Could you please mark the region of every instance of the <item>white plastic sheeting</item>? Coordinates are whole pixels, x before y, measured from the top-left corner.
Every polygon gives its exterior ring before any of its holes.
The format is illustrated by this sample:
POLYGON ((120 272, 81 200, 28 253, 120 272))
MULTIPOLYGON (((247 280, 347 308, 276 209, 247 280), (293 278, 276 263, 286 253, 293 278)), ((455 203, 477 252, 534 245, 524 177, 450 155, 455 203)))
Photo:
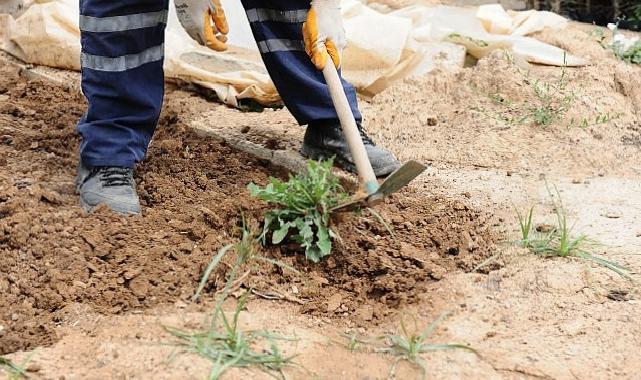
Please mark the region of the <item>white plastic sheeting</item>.
MULTIPOLYGON (((409 76, 422 75, 438 67, 452 68, 463 66, 466 49, 462 44, 443 42, 454 34, 485 42, 486 46, 512 49, 515 54, 532 63, 575 66, 586 64, 582 59, 568 55, 562 50, 525 36, 547 27, 560 28, 565 27, 566 19, 548 12, 507 12, 495 5, 472 8, 412 6, 385 14, 375 11, 358 0, 343 0, 342 5, 349 46, 345 51, 343 73, 363 94, 374 95, 397 81, 409 76)), ((250 98, 264 105, 277 104, 280 99, 261 61, 240 1, 234 0, 223 0, 231 30, 229 37, 230 52, 218 53, 200 46, 189 38, 180 25, 171 3, 165 46, 165 76, 195 84, 214 90, 221 101, 237 107, 239 100, 250 98)), ((79 70, 80 50, 77 0, 38 0, 16 18, 0 14, 0 47, 26 62, 68 69, 79 70)))

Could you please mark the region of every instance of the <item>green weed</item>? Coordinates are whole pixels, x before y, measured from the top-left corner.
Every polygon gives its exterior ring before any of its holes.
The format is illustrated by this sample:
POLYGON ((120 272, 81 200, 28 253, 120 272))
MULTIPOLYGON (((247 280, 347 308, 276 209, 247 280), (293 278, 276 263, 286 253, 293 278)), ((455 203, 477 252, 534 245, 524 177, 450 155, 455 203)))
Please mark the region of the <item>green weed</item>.
MULTIPOLYGON (((381 341, 382 337, 369 338, 360 336, 356 333, 347 334, 343 332, 340 336, 348 341, 343 345, 350 351, 357 351, 361 350, 361 347, 367 347, 381 341)), ((335 343, 341 343, 335 341, 335 343)))
POLYGON ((608 47, 614 52, 614 53, 617 58, 628 63, 637 64, 641 65, 641 41, 637 41, 631 46, 627 48, 620 42, 615 42, 608 47))
POLYGON ((0 368, 4 369, 5 372, 7 372, 7 380, 11 380, 28 379, 29 377, 26 372, 27 365, 31 360, 34 353, 31 353, 20 365, 16 364, 11 360, 4 357, 0 356, 0 368))
POLYGON ((599 114, 595 116, 593 121, 587 118, 583 118, 577 123, 573 117, 568 125, 568 129, 575 127, 579 127, 584 129, 590 127, 607 124, 611 121, 619 118, 622 115, 620 114, 611 115, 612 114, 608 113, 604 114, 599 114))
MULTIPOLYGON (((260 250, 260 242, 263 238, 262 235, 258 235, 251 230, 243 218, 243 222, 240 240, 236 243, 227 245, 220 249, 207 266, 202 276, 194 296, 192 297, 192 301, 197 301, 205 287, 210 276, 213 271, 227 254, 232 251, 236 253, 236 262, 232 267, 225 286, 222 292, 224 299, 231 288, 240 268, 257 261, 260 261, 279 266, 280 267, 298 273, 296 269, 279 261, 265 257, 259 254, 260 250)), ((247 270, 251 271, 254 267, 251 267, 247 270)))
POLYGON ((271 232, 271 243, 278 244, 284 241, 288 237, 305 248, 306 259, 316 263, 322 258, 330 254, 332 247, 332 239, 336 238, 336 234, 330 229, 330 209, 347 198, 337 178, 332 172, 333 162, 329 160, 324 162, 309 161, 307 171, 289 178, 288 182, 283 182, 275 178, 263 189, 252 183, 248 185, 251 195, 277 207, 265 213, 264 236, 271 232))
POLYGON ((293 364, 292 357, 284 357, 278 348, 277 341, 291 339, 278 336, 265 330, 256 330, 244 331, 239 328, 238 320, 240 314, 245 307, 249 291, 246 291, 236 304, 236 308, 231 321, 222 310, 222 306, 236 283, 251 274, 255 261, 261 261, 280 266, 286 269, 297 272, 294 268, 272 259, 260 255, 260 242, 262 238, 252 231, 243 218, 240 240, 236 243, 227 245, 220 249, 207 266, 202 276, 195 294, 192 300, 196 301, 204 289, 211 274, 225 256, 231 252, 236 252, 236 260, 231 269, 209 321, 208 327, 202 331, 193 332, 185 331, 172 327, 164 326, 165 330, 178 339, 177 345, 187 352, 195 353, 209 360, 214 364, 209 379, 217 379, 228 369, 234 367, 255 367, 277 377, 283 378, 282 369, 293 364), (249 266, 242 276, 238 276, 240 269, 249 266))
POLYGON ((590 39, 591 39, 600 44, 603 44, 606 38, 606 36, 605 29, 601 27, 596 27, 587 33, 590 39))
POLYGON ((521 233, 521 238, 520 243, 522 246, 529 247, 531 243, 531 236, 533 229, 533 221, 534 205, 525 216, 519 210, 515 208, 517 215, 521 233))
POLYGON ((567 215, 557 188, 554 194, 548 187, 548 191, 554 207, 556 219, 556 226, 547 232, 540 232, 535 229, 533 225, 533 206, 525 217, 517 209, 517 216, 521 231, 521 239, 517 243, 531 252, 535 254, 547 257, 572 257, 589 261, 601 266, 605 267, 626 278, 631 279, 627 268, 619 264, 595 255, 591 252, 591 247, 597 245, 589 237, 583 234, 576 236, 572 233, 573 227, 569 224, 567 215))
POLYGON ((209 360, 214 364, 209 377, 212 380, 218 379, 226 370, 233 367, 248 368, 257 368, 277 378, 284 378, 282 371, 285 367, 294 365, 292 356, 284 356, 277 345, 278 340, 294 340, 273 334, 265 330, 254 330, 244 331, 239 328, 239 315, 246 306, 248 291, 238 301, 231 321, 222 310, 222 302, 218 303, 212 317, 212 322, 207 330, 196 332, 190 332, 171 327, 165 327, 165 330, 178 339, 177 345, 187 352, 195 353, 209 360))
MULTIPOLYGON (((641 65, 641 40, 636 41, 635 43, 630 46, 625 46, 625 44, 621 41, 616 40, 617 35, 621 32, 618 31, 618 23, 616 28, 613 31, 613 40, 610 44, 606 45, 606 48, 612 50, 615 56, 619 59, 625 62, 641 65)), ((637 10, 637 12, 641 12, 641 5, 637 10)))
POLYGON ((567 66, 562 67, 559 79, 551 82, 532 78, 529 71, 522 70, 516 65, 514 57, 507 51, 505 55, 507 61, 516 68, 517 72, 521 77, 522 84, 531 90, 532 98, 526 102, 515 102, 507 98, 497 91, 486 94, 489 99, 494 105, 504 108, 506 111, 499 111, 497 115, 491 115, 487 110, 477 107, 476 110, 495 120, 505 123, 510 126, 529 124, 533 124, 537 126, 548 126, 562 120, 571 107, 576 97, 574 93, 568 89, 569 83, 567 72, 567 66))
POLYGON ((476 353, 472 347, 461 344, 438 344, 428 343, 427 341, 438 326, 447 316, 447 313, 444 313, 423 330, 421 331, 416 328, 412 331, 408 329, 403 319, 401 319, 400 324, 401 329, 400 334, 379 336, 373 339, 361 338, 354 334, 350 335, 346 334, 342 336, 348 339, 347 348, 352 351, 357 350, 359 345, 369 346, 373 346, 374 352, 382 353, 390 355, 394 357, 394 362, 390 368, 389 377, 394 378, 398 364, 402 361, 406 361, 416 366, 420 369, 422 377, 426 377, 427 367, 427 362, 423 359, 423 355, 430 352, 442 350, 459 349, 464 349, 476 353))
POLYGON ((567 77, 567 66, 562 66, 560 79, 556 83, 552 83, 539 80, 532 82, 527 77, 523 80, 527 83, 531 82, 531 88, 537 101, 533 106, 529 108, 529 117, 535 125, 543 126, 547 126, 561 119, 569 109, 575 98, 574 94, 566 91, 568 86, 567 77))
POLYGON ((637 4, 632 10, 631 15, 629 18, 632 20, 634 20, 641 21, 641 4, 637 4))

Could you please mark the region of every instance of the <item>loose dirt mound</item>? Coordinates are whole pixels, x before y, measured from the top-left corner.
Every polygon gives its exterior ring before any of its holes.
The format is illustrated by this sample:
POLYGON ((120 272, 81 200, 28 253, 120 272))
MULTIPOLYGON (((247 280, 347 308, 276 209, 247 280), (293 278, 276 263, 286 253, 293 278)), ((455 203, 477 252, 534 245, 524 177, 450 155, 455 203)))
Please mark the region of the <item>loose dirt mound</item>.
MULTIPOLYGON (((188 299, 192 295, 204 268, 218 249, 233 240, 242 209, 249 220, 258 221, 265 205, 250 198, 245 188, 248 182, 266 183, 269 175, 285 175, 280 169, 227 147, 222 143, 199 137, 182 125, 179 114, 190 95, 171 96, 147 160, 138 170, 138 189, 145 208, 145 217, 120 217, 103 208, 90 216, 79 210, 73 184, 79 142, 73 129, 85 106, 82 96, 74 91, 20 78, 16 70, 0 67, 0 292, 0 354, 50 343, 56 339, 56 325, 66 322, 66 305, 81 302, 103 313, 115 313, 188 299)), ((394 237, 372 216, 346 216, 337 228, 343 240, 330 259, 319 265, 311 265, 277 247, 268 248, 265 254, 296 266, 302 274, 288 274, 273 266, 261 268, 257 276, 247 279, 244 283, 262 293, 289 294, 303 304, 300 311, 336 316, 362 323, 379 320, 403 304, 417 300, 427 282, 440 279, 446 271, 471 268, 487 256, 496 238, 490 231, 488 217, 467 207, 465 202, 441 198, 426 198, 409 191, 392 198, 380 211, 396 231, 394 237)), ((227 266, 223 265, 207 289, 210 294, 222 284, 227 266)))
POLYGON ((472 67, 453 72, 436 72, 418 79, 409 79, 376 96, 367 110, 367 124, 372 133, 391 147, 403 159, 416 159, 474 167, 499 168, 508 171, 526 172, 533 167, 550 174, 572 172, 590 176, 601 172, 624 174, 629 171, 629 162, 638 162, 641 157, 640 141, 641 111, 640 107, 641 67, 617 61, 611 52, 596 42, 589 31, 572 26, 560 36, 558 32, 548 31, 537 36, 590 60, 591 66, 575 68, 532 66, 528 69, 520 68, 503 52, 496 52, 472 67))

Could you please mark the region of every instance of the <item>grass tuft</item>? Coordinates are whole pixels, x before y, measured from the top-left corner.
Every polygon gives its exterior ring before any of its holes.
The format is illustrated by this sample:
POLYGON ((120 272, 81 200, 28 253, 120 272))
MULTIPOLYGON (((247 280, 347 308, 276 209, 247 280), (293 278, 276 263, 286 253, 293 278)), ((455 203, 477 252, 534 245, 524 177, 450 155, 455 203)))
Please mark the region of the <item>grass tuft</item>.
MULTIPOLYGON (((240 268, 257 261, 260 261, 275 265, 288 270, 298 273, 296 269, 279 261, 265 257, 259 254, 260 250, 260 242, 263 238, 262 235, 258 235, 247 226, 243 217, 243 224, 241 230, 241 236, 239 241, 233 244, 229 244, 220 249, 207 266, 202 276, 197 289, 191 301, 197 301, 205 287, 210 276, 213 271, 227 254, 232 251, 236 253, 236 261, 227 280, 226 285, 222 292, 224 299, 231 288, 240 268)), ((250 271, 254 268, 250 267, 250 271)))
POLYGON ((165 326, 165 330, 178 339, 177 345, 187 352, 195 353, 209 360, 214 364, 210 373, 209 379, 213 380, 217 379, 227 370, 232 367, 249 368, 257 368, 277 378, 284 378, 282 371, 285 367, 294 365, 292 356, 284 356, 277 345, 277 340, 294 340, 273 334, 265 330, 253 330, 245 331, 239 328, 239 315, 245 307, 249 292, 245 292, 238 301, 233 315, 230 320, 224 312, 219 302, 212 316, 212 324, 204 331, 192 332, 165 326))
POLYGON ((520 211, 516 210, 518 222, 520 226, 521 238, 517 243, 531 252, 535 254, 547 257, 572 257, 593 262, 598 265, 605 267, 630 280, 629 269, 615 262, 607 260, 592 253, 590 248, 597 244, 587 236, 583 234, 576 236, 572 233, 574 226, 569 224, 567 215, 557 188, 554 194, 548 186, 548 192, 552 201, 556 217, 556 225, 550 230, 546 232, 540 232, 535 229, 533 223, 533 217, 534 207, 530 208, 528 214, 523 215, 520 211))
POLYGON ((31 360, 35 352, 29 355, 20 365, 16 364, 11 360, 4 357, 0 356, 0 368, 4 369, 7 374, 7 380, 29 379, 30 377, 27 375, 26 370, 28 364, 31 360))
MULTIPOLYGON (((638 40, 631 44, 623 42, 623 40, 617 38, 623 36, 618 29, 618 22, 616 27, 613 31, 613 41, 605 47, 611 50, 617 58, 623 61, 628 63, 641 65, 641 40, 638 40)), ((641 10, 637 11, 641 13, 641 10)), ((637 8, 641 9, 641 7, 637 8)))
POLYGON ((278 346, 277 341, 294 339, 279 336, 266 330, 242 330, 239 326, 239 317, 246 304, 250 290, 246 291, 239 299, 232 317, 228 318, 222 308, 224 301, 241 280, 252 273, 256 261, 267 262, 297 272, 297 270, 283 263, 260 255, 260 243, 262 235, 258 236, 247 225, 243 217, 241 236, 237 243, 227 245, 220 249, 207 266, 192 300, 198 300, 211 274, 229 252, 236 252, 236 260, 228 276, 224 287, 221 291, 207 327, 200 331, 187 331, 173 327, 163 326, 165 330, 177 339, 176 345, 184 351, 197 354, 213 363, 209 378, 217 379, 228 369, 234 367, 247 368, 251 367, 259 369, 277 378, 284 378, 282 371, 285 367, 295 365, 292 356, 287 357, 282 354, 278 346), (250 265, 242 276, 238 276, 239 270, 250 265))
POLYGON ((400 322, 400 333, 395 335, 385 335, 374 338, 365 338, 359 337, 355 334, 343 334, 342 336, 348 340, 346 346, 351 351, 356 351, 361 346, 372 346, 375 352, 387 354, 394 357, 394 361, 390 368, 389 378, 394 378, 398 364, 402 361, 406 361, 414 365, 420 369, 423 379, 426 375, 427 369, 427 363, 423 358, 424 354, 435 351, 457 349, 462 349, 477 353, 474 349, 468 345, 448 343, 449 344, 438 344, 428 343, 427 341, 441 322, 449 315, 444 313, 427 327, 421 331, 416 328, 412 331, 408 329, 403 319, 400 322))

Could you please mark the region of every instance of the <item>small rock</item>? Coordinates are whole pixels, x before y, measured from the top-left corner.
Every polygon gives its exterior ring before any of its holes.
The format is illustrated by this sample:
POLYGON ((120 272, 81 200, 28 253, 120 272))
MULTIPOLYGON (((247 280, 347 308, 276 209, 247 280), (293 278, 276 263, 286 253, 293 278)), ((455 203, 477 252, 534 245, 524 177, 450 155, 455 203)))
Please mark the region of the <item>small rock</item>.
POLYGON ((604 217, 612 219, 617 219, 622 217, 622 215, 620 212, 616 211, 608 211, 606 212, 602 214, 600 214, 604 217))
POLYGON ((439 280, 443 279, 447 272, 443 267, 439 266, 434 266, 436 267, 431 268, 430 275, 433 279, 438 281, 439 280))
POLYGON ((142 269, 138 268, 134 269, 130 269, 125 272, 123 276, 126 280, 130 280, 139 275, 142 271, 142 269))
POLYGON ((292 293, 295 294, 299 294, 299 290, 298 290, 297 286, 293 285, 292 288, 292 293))
POLYGON ((424 119, 424 125, 431 126, 435 126, 438 124, 438 120, 436 116, 432 115, 427 115, 424 119))
POLYGON ((42 368, 40 364, 36 363, 31 363, 27 366, 26 370, 29 372, 39 372, 42 368))
POLYGON ((460 237, 460 241, 459 243, 461 248, 466 251, 472 251, 475 247, 474 248, 474 243, 471 237, 469 231, 465 230, 461 232, 460 237))
POLYGON ((339 294, 335 294, 331 296, 327 302, 327 312, 332 312, 338 309, 341 305, 341 303, 343 299, 342 295, 339 294))
POLYGON ((373 318, 373 307, 370 305, 362 305, 356 310, 355 314, 360 318, 365 321, 371 321, 373 318))
POLYGON ((614 301, 629 301, 633 298, 627 290, 619 289, 613 289, 615 290, 610 290, 607 295, 607 298, 614 301))
POLYGON ((576 179, 572 179, 572 184, 579 184, 583 183, 583 180, 579 178, 574 178, 576 179))
POLYGON ((453 205, 453 209, 457 211, 463 211, 467 210, 467 206, 464 203, 460 202, 455 202, 453 205))
POLYGON ((140 277, 136 277, 129 282, 129 288, 132 292, 135 295, 139 298, 145 298, 149 290, 149 286, 150 284, 148 280, 144 278, 140 277))
POLYGON ((552 225, 543 223, 538 225, 535 228, 537 232, 544 233, 548 233, 554 230, 556 227, 552 225))

